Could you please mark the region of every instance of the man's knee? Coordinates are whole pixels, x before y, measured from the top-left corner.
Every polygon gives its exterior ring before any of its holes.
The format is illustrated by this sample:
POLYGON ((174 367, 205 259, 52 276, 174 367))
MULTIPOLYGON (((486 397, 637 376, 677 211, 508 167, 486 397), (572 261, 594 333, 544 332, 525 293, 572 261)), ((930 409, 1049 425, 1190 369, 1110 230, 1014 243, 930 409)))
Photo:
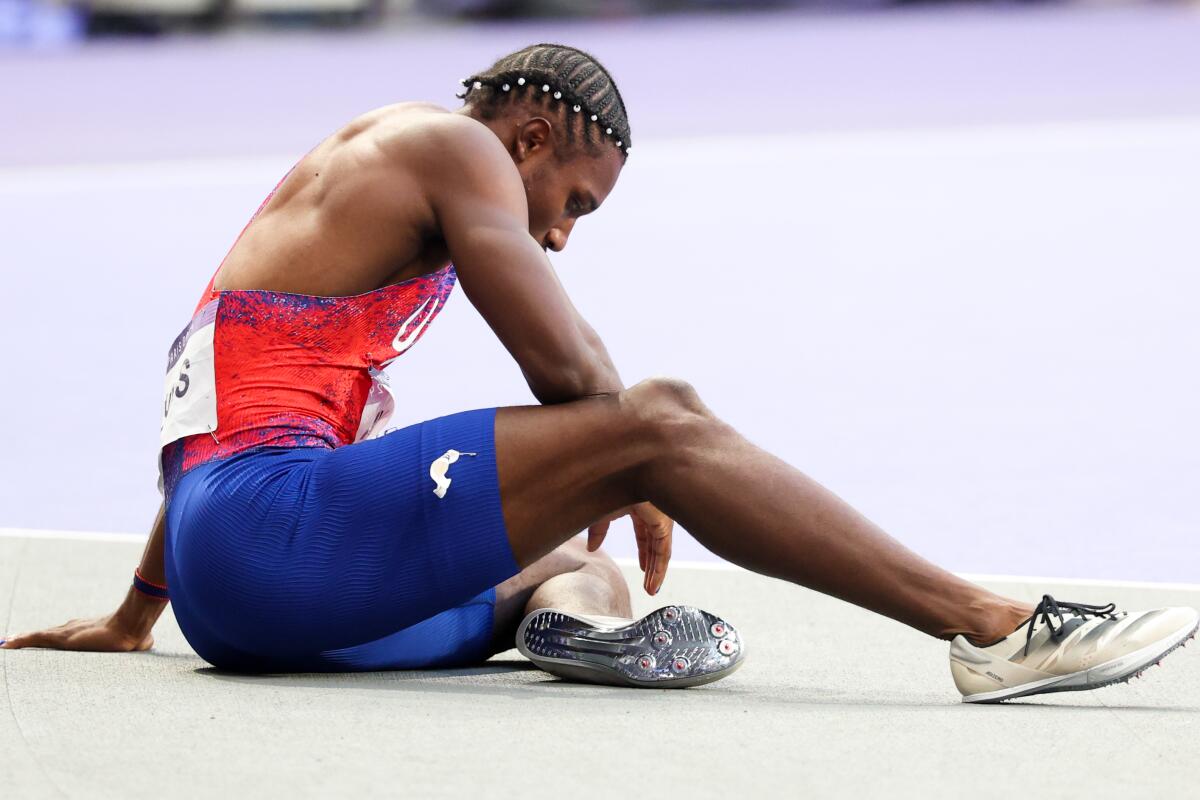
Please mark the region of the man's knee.
POLYGON ((597 580, 601 581, 605 588, 600 593, 609 597, 608 602, 614 605, 608 610, 620 616, 628 616, 631 612, 631 597, 628 584, 620 568, 612 558, 603 549, 592 552, 587 551, 585 541, 581 538, 572 541, 579 549, 580 564, 576 572, 588 575, 597 580))
POLYGON ((641 382, 622 393, 622 400, 633 422, 654 438, 676 439, 693 429, 705 427, 715 419, 712 413, 703 403, 695 389, 687 382, 679 379, 656 377, 641 382))
POLYGON ((584 561, 582 569, 600 577, 613 586, 625 587, 626 583, 620 568, 608 553, 601 549, 593 552, 586 551, 586 545, 581 542, 584 552, 584 561))
POLYGON ((615 613, 621 617, 630 614, 630 595, 628 585, 620 568, 608 554, 601 550, 588 552, 584 537, 576 537, 568 541, 497 588, 497 599, 507 607, 517 601, 522 609, 544 585, 563 585, 549 582, 562 576, 575 575, 588 576, 583 582, 573 584, 572 592, 582 592, 604 606, 611 606, 608 611, 599 611, 595 613, 615 613))
POLYGON ((588 551, 585 537, 577 536, 569 540, 554 551, 559 558, 560 574, 567 572, 584 572, 599 576, 611 584, 624 586, 625 582, 619 566, 604 550, 588 551))

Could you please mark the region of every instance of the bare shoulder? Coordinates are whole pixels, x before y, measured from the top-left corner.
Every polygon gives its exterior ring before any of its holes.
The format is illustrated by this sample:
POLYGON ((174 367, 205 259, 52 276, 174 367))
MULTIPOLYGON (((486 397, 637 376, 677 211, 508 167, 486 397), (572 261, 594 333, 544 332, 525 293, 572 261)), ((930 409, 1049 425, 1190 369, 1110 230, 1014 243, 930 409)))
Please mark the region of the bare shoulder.
POLYGON ((403 103, 379 109, 379 116, 374 119, 378 144, 388 152, 395 150, 418 155, 445 159, 470 155, 477 159, 481 156, 494 158, 507 157, 507 153, 495 134, 482 123, 466 115, 452 112, 436 105, 424 103, 403 103))
POLYGON ((426 103, 402 103, 377 109, 352 120, 314 150, 282 188, 284 193, 313 199, 324 220, 352 226, 398 226, 421 231, 420 236, 445 235, 445 228, 463 220, 479 220, 489 215, 526 226, 528 213, 523 182, 510 154, 493 131, 475 119, 426 103))
POLYGON ((380 109, 382 115, 375 123, 374 137, 376 145, 389 162, 402 167, 438 186, 460 190, 472 185, 500 186, 523 193, 520 176, 509 154, 497 136, 484 124, 470 117, 431 104, 417 103, 404 103, 380 109))

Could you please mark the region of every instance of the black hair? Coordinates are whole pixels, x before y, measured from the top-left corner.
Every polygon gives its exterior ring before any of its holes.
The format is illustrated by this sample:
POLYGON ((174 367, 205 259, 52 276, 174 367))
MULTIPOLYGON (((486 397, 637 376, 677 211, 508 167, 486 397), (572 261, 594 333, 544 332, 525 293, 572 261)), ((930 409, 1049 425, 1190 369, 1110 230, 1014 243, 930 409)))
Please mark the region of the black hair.
POLYGON ((487 119, 494 118, 506 105, 520 100, 557 110, 559 105, 567 123, 564 128, 568 142, 581 140, 595 150, 606 143, 616 146, 625 158, 631 146, 631 136, 625 105, 614 80, 595 57, 579 49, 559 44, 542 43, 529 46, 501 58, 487 70, 462 80, 463 89, 458 96, 487 119))

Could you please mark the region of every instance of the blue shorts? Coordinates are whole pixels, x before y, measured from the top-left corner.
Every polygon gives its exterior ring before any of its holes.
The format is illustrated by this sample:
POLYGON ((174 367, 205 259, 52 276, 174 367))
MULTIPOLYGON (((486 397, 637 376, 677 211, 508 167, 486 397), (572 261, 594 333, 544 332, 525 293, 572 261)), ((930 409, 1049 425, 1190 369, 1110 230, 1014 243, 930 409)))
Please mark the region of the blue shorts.
POLYGON ((495 408, 461 413, 414 425, 372 440, 337 448, 263 448, 199 466, 181 477, 167 503, 166 570, 175 616, 188 642, 204 660, 220 668, 247 672, 376 670, 446 666, 480 661, 489 655, 496 585, 519 572, 511 551, 501 509, 494 448, 495 408))

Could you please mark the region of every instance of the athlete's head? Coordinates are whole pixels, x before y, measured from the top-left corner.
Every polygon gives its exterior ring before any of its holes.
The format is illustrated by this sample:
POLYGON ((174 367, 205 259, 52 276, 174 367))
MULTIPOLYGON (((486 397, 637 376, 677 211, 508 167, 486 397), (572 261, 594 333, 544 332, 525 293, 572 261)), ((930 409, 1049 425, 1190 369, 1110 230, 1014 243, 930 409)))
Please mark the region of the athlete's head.
POLYGON ((528 200, 531 234, 548 249, 563 249, 577 218, 598 208, 614 186, 631 146, 629 125, 624 104, 613 78, 594 57, 578 49, 556 44, 537 44, 503 57, 489 69, 464 80, 465 111, 490 126, 508 146, 523 179, 528 200))

